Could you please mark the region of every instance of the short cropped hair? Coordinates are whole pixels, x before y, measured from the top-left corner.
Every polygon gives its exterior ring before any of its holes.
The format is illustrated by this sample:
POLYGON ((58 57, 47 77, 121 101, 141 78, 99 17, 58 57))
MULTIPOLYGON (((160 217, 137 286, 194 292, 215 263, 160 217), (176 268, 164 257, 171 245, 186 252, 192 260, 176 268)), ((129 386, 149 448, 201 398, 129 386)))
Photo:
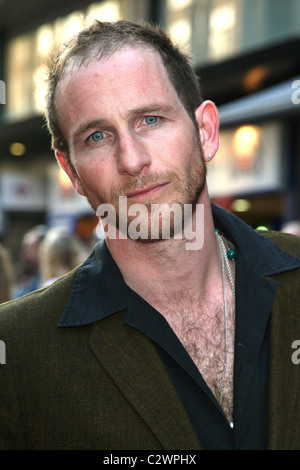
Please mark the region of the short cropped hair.
POLYGON ((48 87, 46 113, 46 120, 52 139, 52 148, 65 152, 69 158, 68 144, 60 127, 55 104, 56 91, 59 82, 68 68, 74 64, 79 66, 86 65, 92 60, 99 60, 110 57, 115 53, 124 49, 150 46, 152 50, 157 51, 161 57, 169 78, 175 89, 181 102, 195 125, 195 110, 203 101, 199 82, 189 56, 181 51, 170 39, 166 33, 158 26, 143 22, 139 23, 125 20, 113 22, 103 22, 96 20, 92 25, 84 29, 67 41, 51 60, 48 72, 48 87))

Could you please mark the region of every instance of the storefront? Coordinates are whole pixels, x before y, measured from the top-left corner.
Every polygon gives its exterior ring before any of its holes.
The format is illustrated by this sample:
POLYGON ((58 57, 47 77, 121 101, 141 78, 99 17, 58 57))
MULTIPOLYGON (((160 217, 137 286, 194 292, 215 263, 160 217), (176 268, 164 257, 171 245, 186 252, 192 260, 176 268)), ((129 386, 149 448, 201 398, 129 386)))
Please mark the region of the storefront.
POLYGON ((295 77, 280 84, 239 100, 220 106, 220 147, 216 158, 209 164, 208 181, 211 196, 214 201, 234 212, 253 226, 265 226, 278 229, 283 222, 298 216, 300 195, 298 185, 300 173, 300 141, 296 130, 299 125, 299 88, 300 82, 299 77, 295 77))

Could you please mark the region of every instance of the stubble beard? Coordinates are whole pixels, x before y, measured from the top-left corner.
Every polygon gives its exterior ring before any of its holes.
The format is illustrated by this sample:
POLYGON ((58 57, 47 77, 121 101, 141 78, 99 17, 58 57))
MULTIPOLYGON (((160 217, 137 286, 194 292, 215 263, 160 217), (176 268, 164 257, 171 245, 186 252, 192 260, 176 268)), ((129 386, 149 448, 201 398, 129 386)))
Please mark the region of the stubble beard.
MULTIPOLYGON (((149 173, 134 179, 128 176, 128 180, 119 187, 112 190, 108 200, 98 194, 97 199, 90 194, 83 183, 78 174, 76 175, 89 204, 96 213, 100 204, 109 204, 114 207, 116 215, 115 225, 118 231, 120 228, 120 217, 126 217, 127 223, 127 229, 136 216, 130 216, 126 214, 119 215, 119 197, 127 194, 130 192, 155 184, 160 184, 167 183, 175 189, 175 194, 172 200, 167 203, 170 208, 174 204, 180 204, 183 215, 184 211, 184 205, 192 205, 192 216, 195 212, 196 206, 203 191, 205 186, 207 171, 202 148, 199 141, 199 156, 191 166, 185 169, 184 175, 180 177, 176 172, 168 171, 161 173, 149 173)), ((151 238, 151 216, 152 218, 151 207, 155 204, 154 200, 149 200, 143 204, 147 207, 148 213, 148 220, 146 221, 148 229, 148 238, 139 238, 135 241, 142 243, 156 242, 164 240, 160 226, 159 237, 154 239, 151 238)), ((174 222, 174 218, 171 213, 170 220, 170 238, 174 237, 177 230, 183 230, 183 219, 181 225, 176 227, 174 222)), ((126 206, 130 208, 130 203, 126 206)))

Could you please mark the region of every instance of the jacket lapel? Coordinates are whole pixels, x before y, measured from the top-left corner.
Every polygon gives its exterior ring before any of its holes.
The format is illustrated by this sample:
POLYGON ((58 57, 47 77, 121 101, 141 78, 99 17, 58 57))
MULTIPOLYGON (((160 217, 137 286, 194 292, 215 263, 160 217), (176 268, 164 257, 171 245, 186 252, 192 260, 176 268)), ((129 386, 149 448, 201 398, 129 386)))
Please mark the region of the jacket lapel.
MULTIPOLYGON (((246 285, 237 284, 236 306, 236 326, 235 353, 236 357, 235 362, 235 380, 243 378, 243 388, 235 387, 235 416, 240 419, 235 418, 235 428, 237 431, 243 419, 243 415, 248 397, 252 386, 258 362, 259 355, 266 332, 272 307, 276 293, 277 285, 272 281, 258 275, 246 266, 244 269, 244 282, 246 285), (246 302, 241 293, 247 291, 248 297, 252 302, 246 302), (259 315, 255 314, 259 311, 259 315)), ((239 275, 237 270, 237 276, 239 275)))
POLYGON ((90 339, 90 347, 99 361, 121 392, 144 420, 165 449, 171 450, 176 449, 201 449, 196 435, 180 399, 170 379, 152 342, 139 331, 123 323, 125 311, 113 315, 94 324, 90 339))

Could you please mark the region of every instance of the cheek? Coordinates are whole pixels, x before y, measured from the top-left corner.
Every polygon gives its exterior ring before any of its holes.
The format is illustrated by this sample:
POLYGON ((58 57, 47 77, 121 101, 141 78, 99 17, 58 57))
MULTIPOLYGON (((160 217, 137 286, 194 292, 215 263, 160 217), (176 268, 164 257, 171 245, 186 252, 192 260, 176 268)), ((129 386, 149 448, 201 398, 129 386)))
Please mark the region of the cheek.
POLYGON ((182 126, 177 126, 176 131, 165 141, 165 145, 171 149, 178 154, 188 156, 193 155, 199 151, 199 136, 196 132, 195 128, 190 123, 189 127, 186 123, 182 123, 182 126))
POLYGON ((98 194, 102 196, 108 193, 109 178, 105 171, 105 169, 96 164, 90 161, 85 163, 84 165, 80 164, 77 165, 76 168, 77 173, 86 191, 92 196, 97 197, 98 194))
POLYGON ((199 163, 199 159, 202 160, 200 147, 196 138, 194 135, 190 135, 189 138, 183 139, 176 139, 176 143, 174 145, 174 140, 170 142, 166 147, 166 153, 165 164, 170 168, 181 171, 185 168, 188 172, 188 169, 193 167, 195 163, 199 163))

